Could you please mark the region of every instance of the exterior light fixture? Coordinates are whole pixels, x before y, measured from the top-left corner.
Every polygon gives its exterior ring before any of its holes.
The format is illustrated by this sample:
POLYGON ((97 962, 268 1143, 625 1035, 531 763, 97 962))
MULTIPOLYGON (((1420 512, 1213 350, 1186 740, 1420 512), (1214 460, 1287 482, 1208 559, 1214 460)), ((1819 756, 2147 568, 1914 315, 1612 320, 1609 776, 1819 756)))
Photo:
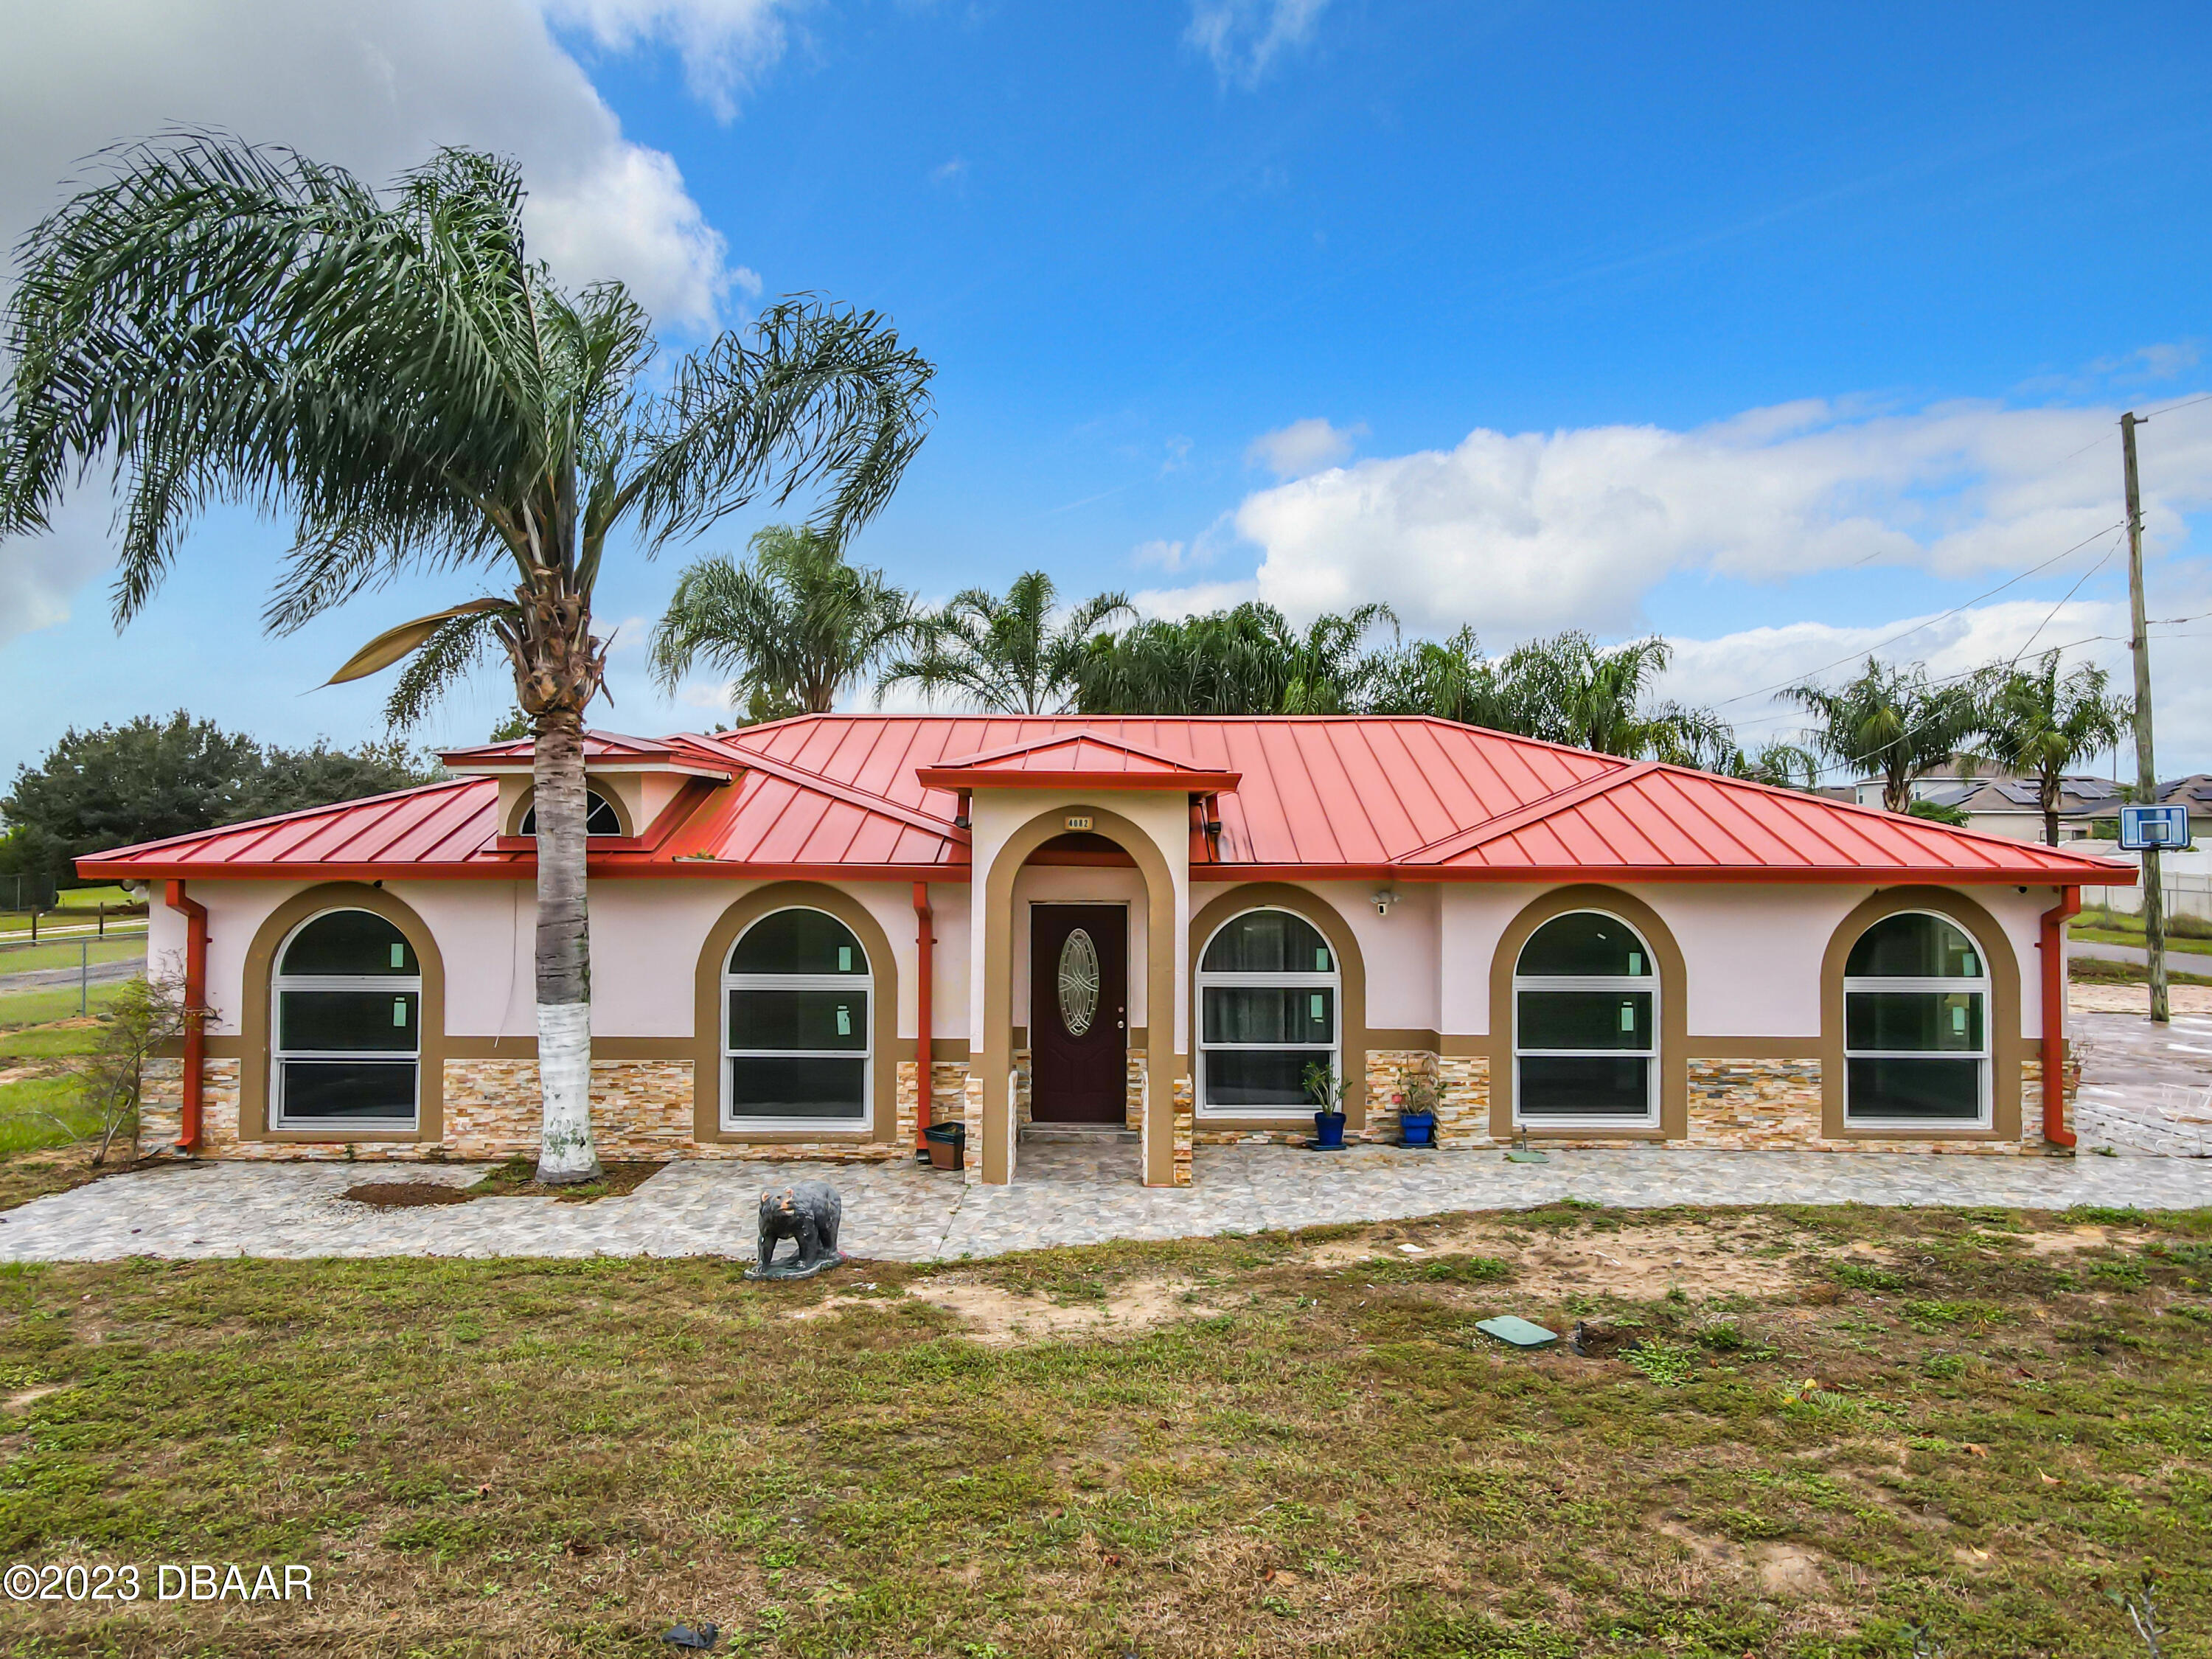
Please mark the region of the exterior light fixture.
POLYGON ((1397 899, 1398 896, 1394 890, 1386 888, 1373 892, 1372 900, 1378 915, 1387 916, 1390 907, 1397 899))

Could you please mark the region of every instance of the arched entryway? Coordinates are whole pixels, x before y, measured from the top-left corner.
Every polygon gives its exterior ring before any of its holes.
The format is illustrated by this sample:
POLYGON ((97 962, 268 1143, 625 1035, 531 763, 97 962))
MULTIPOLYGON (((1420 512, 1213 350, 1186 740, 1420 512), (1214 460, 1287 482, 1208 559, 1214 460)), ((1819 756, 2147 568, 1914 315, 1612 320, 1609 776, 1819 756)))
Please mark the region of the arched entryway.
POLYGON ((1144 1060, 1143 1105, 1139 1118, 1142 1178, 1147 1185, 1175 1185, 1175 1091, 1187 1067, 1177 1048, 1176 896, 1174 876, 1158 844, 1137 821, 1101 806, 1060 805, 1031 815, 1000 842, 983 884, 981 1178, 996 1185, 1012 1180, 1015 1161, 1016 964, 1026 961, 1033 1112, 1065 1121, 1108 1121, 1114 1113, 1114 1072, 1125 1077, 1132 1049, 1144 1060), (1035 854, 1068 836, 1073 820, 1084 835, 1127 856, 1141 881, 1144 925, 1142 950, 1131 949, 1135 930, 1127 912, 1100 903, 1015 905, 1016 879, 1035 854), (1131 1027, 1128 1010, 1139 1000, 1148 1012, 1141 1034, 1131 1027), (1038 1082, 1041 1050, 1048 1075, 1038 1082))

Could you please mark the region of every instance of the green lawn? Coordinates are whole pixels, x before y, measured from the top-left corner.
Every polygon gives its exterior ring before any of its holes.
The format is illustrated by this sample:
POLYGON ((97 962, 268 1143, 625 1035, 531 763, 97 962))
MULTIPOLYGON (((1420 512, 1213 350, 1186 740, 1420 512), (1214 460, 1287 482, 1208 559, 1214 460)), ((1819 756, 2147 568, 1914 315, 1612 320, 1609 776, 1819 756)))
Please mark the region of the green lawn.
MULTIPOLYGON (((62 987, 25 991, 0 992, 0 1034, 74 1018, 79 1014, 80 987, 72 981, 62 987)), ((86 988, 87 1012, 95 1015, 112 1002, 124 987, 120 982, 94 983, 86 988)))
MULTIPOLYGON (((50 926, 74 927, 97 921, 98 911, 104 904, 111 912, 134 902, 119 884, 64 890, 58 895, 57 909, 40 912, 40 926, 42 933, 50 926)), ((29 931, 28 913, 0 907, 0 937, 29 931)), ((145 917, 120 917, 112 915, 107 918, 110 932, 119 925, 144 929, 145 917)), ((13 893, 10 884, 0 881, 0 892, 13 893)))
POLYGON ((1213 1241, 1060 1250, 929 1271, 868 1262, 802 1285, 757 1287, 713 1261, 133 1262, 0 1270, 0 1562, 301 1562, 316 1572, 313 1603, 11 1608, 19 1655, 651 1656, 674 1620, 719 1622, 726 1653, 756 1656, 1328 1656, 1849 1659, 2142 1654, 2108 1595, 2154 1569, 2171 1655, 2204 1655, 2212 1600, 2212 1215, 1787 1209, 1626 1213, 1561 1205, 1533 1212, 1213 1241), (1640 1346, 1609 1359, 1503 1349, 1473 1327, 1507 1310, 1565 1329, 1583 1317, 1640 1346))

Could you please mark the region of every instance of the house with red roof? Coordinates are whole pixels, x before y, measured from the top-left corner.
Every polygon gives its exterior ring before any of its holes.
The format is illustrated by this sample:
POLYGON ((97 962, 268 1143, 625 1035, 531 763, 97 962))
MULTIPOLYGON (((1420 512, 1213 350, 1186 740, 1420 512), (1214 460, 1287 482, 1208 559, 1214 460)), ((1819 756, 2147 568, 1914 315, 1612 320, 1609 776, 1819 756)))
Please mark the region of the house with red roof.
MULTIPOLYGON (((2097 859, 1785 790, 1423 718, 991 717, 833 714, 653 740, 594 732, 588 741, 593 1132, 605 1157, 911 1158, 929 1127, 961 1124, 969 1180, 1014 1180, 1025 1136, 1133 1135, 1147 1183, 1184 1183, 1210 1144, 1312 1136, 1317 1094, 1340 1093, 1351 1139, 1395 1140, 1401 1110, 1431 1104, 1446 1148, 1521 1143, 2034 1154, 2071 1145, 2063 920, 2116 870, 2097 859)), ((532 969, 535 830, 527 740, 447 753, 448 781, 81 860, 84 877, 154 885, 154 959, 174 964, 204 1023, 149 1079, 141 1135, 205 1157, 495 1158, 535 1150, 538 1127, 532 969)))

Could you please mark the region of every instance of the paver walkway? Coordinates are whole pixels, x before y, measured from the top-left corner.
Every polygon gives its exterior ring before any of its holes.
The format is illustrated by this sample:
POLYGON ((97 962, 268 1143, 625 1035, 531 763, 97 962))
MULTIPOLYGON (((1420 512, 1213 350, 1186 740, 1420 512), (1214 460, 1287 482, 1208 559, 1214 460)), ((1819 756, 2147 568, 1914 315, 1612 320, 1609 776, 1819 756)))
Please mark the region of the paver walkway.
POLYGON ((1556 1152, 1545 1164, 1509 1164, 1498 1151, 1418 1153, 1375 1146, 1329 1156, 1278 1146, 1201 1148, 1193 1188, 1150 1190, 1136 1184, 1135 1149, 1024 1146, 1016 1185, 987 1188, 909 1164, 835 1166, 728 1162, 671 1164, 629 1196, 574 1205, 542 1198, 488 1198, 461 1205, 374 1211, 340 1197, 354 1183, 415 1177, 460 1186, 477 1178, 475 1168, 222 1164, 163 1168, 112 1176, 0 1215, 0 1260, 107 1259, 140 1254, 173 1257, 753 1255, 756 1199, 763 1186, 812 1175, 833 1182, 845 1199, 844 1249, 855 1256, 920 1261, 1119 1239, 1157 1239, 1528 1206, 1569 1195, 1623 1206, 1765 1202, 1981 1205, 2061 1208, 2077 1203, 2170 1207, 2212 1206, 2212 1161, 2134 1158, 2023 1158, 1996 1157, 1672 1151, 1556 1152))

